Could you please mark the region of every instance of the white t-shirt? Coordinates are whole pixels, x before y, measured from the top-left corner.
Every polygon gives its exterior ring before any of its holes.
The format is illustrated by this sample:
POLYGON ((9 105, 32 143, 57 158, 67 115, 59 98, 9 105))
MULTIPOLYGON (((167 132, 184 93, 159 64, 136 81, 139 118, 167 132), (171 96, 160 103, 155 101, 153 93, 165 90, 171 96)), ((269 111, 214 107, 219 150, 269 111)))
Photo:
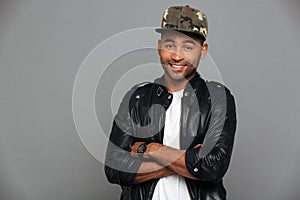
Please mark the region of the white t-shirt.
MULTIPOLYGON (((167 109, 166 114, 164 132, 163 144, 174 148, 179 149, 180 147, 180 127, 181 105, 181 99, 183 95, 183 90, 179 90, 181 91, 173 92, 173 99, 169 108, 167 109)), ((176 174, 177 175, 173 175, 161 178, 160 179, 157 184, 153 196, 152 200, 186 200, 190 198, 185 182, 184 177, 176 174)))

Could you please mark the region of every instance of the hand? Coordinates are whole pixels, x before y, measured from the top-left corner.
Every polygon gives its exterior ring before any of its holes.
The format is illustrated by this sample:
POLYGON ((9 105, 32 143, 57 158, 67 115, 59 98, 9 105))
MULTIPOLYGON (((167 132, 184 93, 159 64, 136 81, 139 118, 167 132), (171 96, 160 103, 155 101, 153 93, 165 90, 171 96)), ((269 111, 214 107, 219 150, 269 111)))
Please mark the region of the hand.
MULTIPOLYGON (((144 158, 150 158, 150 154, 155 152, 158 151, 163 148, 163 145, 159 143, 152 142, 152 143, 147 144, 147 148, 143 155, 144 158)), ((137 157, 138 157, 137 150, 140 145, 146 142, 135 142, 131 148, 131 152, 132 156, 137 157)))
POLYGON ((160 151, 165 147, 163 144, 162 144, 154 142, 150 143, 147 146, 147 148, 144 154, 143 155, 144 158, 151 158, 156 157, 163 152, 160 151))

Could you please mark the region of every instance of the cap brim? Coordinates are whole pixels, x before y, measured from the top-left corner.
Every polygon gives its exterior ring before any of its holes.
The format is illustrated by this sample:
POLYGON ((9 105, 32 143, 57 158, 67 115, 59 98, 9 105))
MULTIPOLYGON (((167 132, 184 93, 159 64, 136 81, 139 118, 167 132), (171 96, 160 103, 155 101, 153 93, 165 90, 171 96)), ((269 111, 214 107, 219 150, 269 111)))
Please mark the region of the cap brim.
POLYGON ((156 28, 155 31, 159 33, 161 33, 167 30, 166 28, 156 28))
POLYGON ((206 39, 203 35, 197 32, 190 31, 180 30, 169 28, 156 28, 155 31, 159 33, 162 33, 168 31, 175 31, 183 33, 190 33, 201 36, 204 40, 205 41, 206 39))

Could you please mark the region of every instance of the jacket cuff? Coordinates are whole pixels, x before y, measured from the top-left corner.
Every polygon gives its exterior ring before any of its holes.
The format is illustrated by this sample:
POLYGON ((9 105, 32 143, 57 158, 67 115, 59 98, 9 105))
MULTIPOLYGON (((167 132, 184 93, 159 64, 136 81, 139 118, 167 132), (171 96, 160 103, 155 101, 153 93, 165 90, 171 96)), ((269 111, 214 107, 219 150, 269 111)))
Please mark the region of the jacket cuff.
POLYGON ((201 147, 198 148, 185 150, 187 151, 186 152, 185 159, 186 167, 190 174, 194 176, 195 178, 199 178, 200 172, 200 167, 199 169, 200 164, 200 160, 196 159, 198 158, 197 154, 198 156, 201 147))

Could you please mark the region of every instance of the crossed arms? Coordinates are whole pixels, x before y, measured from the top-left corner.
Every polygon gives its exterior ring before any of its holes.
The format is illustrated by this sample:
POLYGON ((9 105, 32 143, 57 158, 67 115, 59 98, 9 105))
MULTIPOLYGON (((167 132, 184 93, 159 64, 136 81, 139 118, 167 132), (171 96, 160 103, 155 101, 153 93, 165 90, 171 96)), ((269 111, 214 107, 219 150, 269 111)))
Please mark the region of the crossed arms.
MULTIPOLYGON (((180 150, 157 143, 154 142, 147 145, 147 149, 143 156, 146 161, 142 163, 139 169, 135 178, 134 183, 135 184, 154 179, 160 178, 171 175, 176 174, 187 177, 193 179, 197 179, 190 174, 186 167, 185 160, 185 156, 186 150, 180 150)), ((133 156, 137 156, 136 154, 138 146, 144 142, 136 142, 132 147, 131 151, 133 156)), ((202 146, 200 143, 193 148, 197 148, 202 146)))
POLYGON ((125 186, 134 184, 171 175, 175 173, 188 178, 201 181, 216 182, 220 181, 226 172, 228 168, 233 146, 234 137, 236 126, 236 116, 234 99, 230 92, 226 91, 226 95, 225 110, 219 101, 213 102, 212 106, 209 127, 205 134, 205 138, 202 145, 199 144, 190 149, 182 150, 176 149, 154 142, 147 145, 147 149, 142 158, 136 155, 136 149, 141 143, 136 138, 131 135, 132 131, 132 123, 128 108, 128 104, 126 101, 121 103, 119 111, 115 118, 106 155, 105 170, 106 175, 109 182, 125 186))

